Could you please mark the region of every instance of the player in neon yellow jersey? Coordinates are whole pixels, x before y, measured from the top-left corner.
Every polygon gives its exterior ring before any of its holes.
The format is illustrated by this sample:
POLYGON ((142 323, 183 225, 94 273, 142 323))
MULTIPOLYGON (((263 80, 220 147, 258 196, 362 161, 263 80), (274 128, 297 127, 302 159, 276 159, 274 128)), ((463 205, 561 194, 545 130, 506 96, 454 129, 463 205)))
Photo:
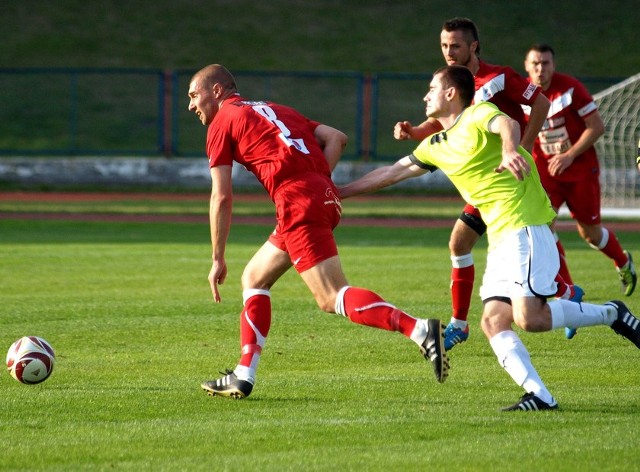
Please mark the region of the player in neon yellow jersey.
POLYGON ((621 301, 612 301, 599 305, 562 300, 547 300, 556 294, 559 257, 555 241, 549 225, 556 215, 544 190, 530 154, 518 145, 520 137, 519 124, 489 103, 471 104, 474 91, 474 81, 471 72, 463 66, 453 65, 436 70, 425 98, 427 116, 438 119, 445 129, 423 140, 411 155, 402 158, 393 165, 381 167, 339 189, 343 198, 376 190, 439 168, 447 175, 467 202, 479 208, 487 227, 489 246, 486 268, 480 293, 484 306, 481 325, 500 364, 525 393, 519 401, 503 410, 545 410, 557 408, 557 403, 532 364, 528 351, 512 327, 513 323, 525 331, 540 332, 572 326, 583 327, 605 324, 640 348, 640 322, 621 301))

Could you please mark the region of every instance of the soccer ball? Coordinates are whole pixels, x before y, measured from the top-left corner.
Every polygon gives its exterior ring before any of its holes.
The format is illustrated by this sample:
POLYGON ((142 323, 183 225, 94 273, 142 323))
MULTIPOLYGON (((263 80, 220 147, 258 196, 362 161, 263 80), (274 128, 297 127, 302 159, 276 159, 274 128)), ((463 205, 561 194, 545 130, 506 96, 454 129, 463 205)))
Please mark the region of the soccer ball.
POLYGON ((53 369, 55 362, 55 354, 53 349, 47 341, 39 337, 33 336, 26 336, 19 339, 12 344, 8 351, 6 361, 7 368, 11 376, 18 381, 25 384, 34 384, 41 383, 49 377, 53 369))

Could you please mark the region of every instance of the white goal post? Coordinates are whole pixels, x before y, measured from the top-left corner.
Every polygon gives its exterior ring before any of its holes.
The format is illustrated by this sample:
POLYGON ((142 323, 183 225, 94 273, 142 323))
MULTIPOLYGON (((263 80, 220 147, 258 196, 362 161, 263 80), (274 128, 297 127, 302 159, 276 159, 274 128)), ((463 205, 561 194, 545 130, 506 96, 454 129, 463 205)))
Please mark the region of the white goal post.
POLYGON ((625 217, 640 217, 640 175, 636 161, 638 142, 640 138, 640 73, 593 95, 594 99, 597 104, 605 126, 605 133, 596 143, 601 168, 602 216, 625 217))

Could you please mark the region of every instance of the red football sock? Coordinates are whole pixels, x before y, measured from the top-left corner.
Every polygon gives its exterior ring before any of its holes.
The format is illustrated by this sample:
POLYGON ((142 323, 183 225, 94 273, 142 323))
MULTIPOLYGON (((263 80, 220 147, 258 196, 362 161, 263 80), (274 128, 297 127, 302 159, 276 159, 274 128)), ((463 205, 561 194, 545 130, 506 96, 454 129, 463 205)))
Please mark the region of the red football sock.
POLYGON ((241 314, 240 325, 240 340, 242 353, 239 365, 245 366, 255 370, 263 347, 270 328, 271 320, 271 305, 269 292, 262 290, 259 291, 255 290, 246 300, 241 314))
POLYGON ((391 331, 398 331, 408 337, 411 335, 416 324, 416 319, 405 313, 389 303, 385 301, 377 294, 367 289, 355 287, 349 287, 344 294, 343 298, 344 308, 344 313, 352 322, 363 325, 391 331))
POLYGON ((619 268, 624 266, 627 263, 628 259, 618 241, 616 236, 613 231, 611 231, 606 228, 602 228, 603 236, 603 240, 598 248, 604 254, 614 261, 615 265, 619 268))
POLYGON ((566 260, 566 256, 564 248, 560 240, 556 238, 556 244, 560 257, 560 266, 559 273, 562 277, 565 283, 572 285, 574 284, 571 277, 566 260))
POLYGON ((573 284, 567 284, 563 278, 559 273, 554 279, 557 284, 557 291, 554 297, 561 299, 569 299, 574 296, 575 292, 574 287, 573 289, 573 284))
POLYGON ((468 316, 473 289, 475 273, 475 266, 472 264, 465 267, 453 267, 451 273, 451 281, 452 317, 462 321, 466 321, 468 316))

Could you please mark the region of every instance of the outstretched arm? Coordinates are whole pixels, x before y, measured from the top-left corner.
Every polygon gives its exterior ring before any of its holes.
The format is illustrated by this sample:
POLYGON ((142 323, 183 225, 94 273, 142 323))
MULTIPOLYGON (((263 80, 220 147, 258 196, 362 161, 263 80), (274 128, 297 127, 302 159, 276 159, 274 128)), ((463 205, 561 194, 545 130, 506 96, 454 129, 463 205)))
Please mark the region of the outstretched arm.
POLYGON ((341 198, 345 198, 375 191, 394 184, 408 178, 424 174, 429 171, 414 164, 408 156, 402 158, 394 164, 378 168, 372 171, 360 178, 346 185, 339 188, 341 198))
POLYGON ((223 284, 226 278, 227 272, 227 268, 225 260, 225 250, 231 224, 232 204, 232 169, 231 165, 211 167, 210 171, 212 180, 212 188, 210 200, 210 208, 209 213, 212 250, 212 266, 208 277, 212 292, 215 302, 219 303, 221 299, 218 289, 218 284, 223 284))
POLYGON ((529 164, 525 158, 518 152, 518 143, 520 135, 520 128, 518 123, 506 115, 498 115, 489 122, 489 132, 500 135, 502 142, 502 160, 500 165, 494 170, 499 173, 508 170, 519 180, 523 180, 526 175, 530 173, 531 169, 529 164))
POLYGON ((336 129, 326 125, 320 124, 314 131, 314 135, 321 147, 329 164, 330 169, 332 172, 340 159, 348 141, 347 135, 336 129))
POLYGON ((424 140, 428 136, 442 130, 443 128, 439 121, 433 118, 429 118, 417 126, 413 126, 409 121, 397 122, 394 128, 394 138, 397 140, 408 140, 410 139, 420 141, 424 140))

